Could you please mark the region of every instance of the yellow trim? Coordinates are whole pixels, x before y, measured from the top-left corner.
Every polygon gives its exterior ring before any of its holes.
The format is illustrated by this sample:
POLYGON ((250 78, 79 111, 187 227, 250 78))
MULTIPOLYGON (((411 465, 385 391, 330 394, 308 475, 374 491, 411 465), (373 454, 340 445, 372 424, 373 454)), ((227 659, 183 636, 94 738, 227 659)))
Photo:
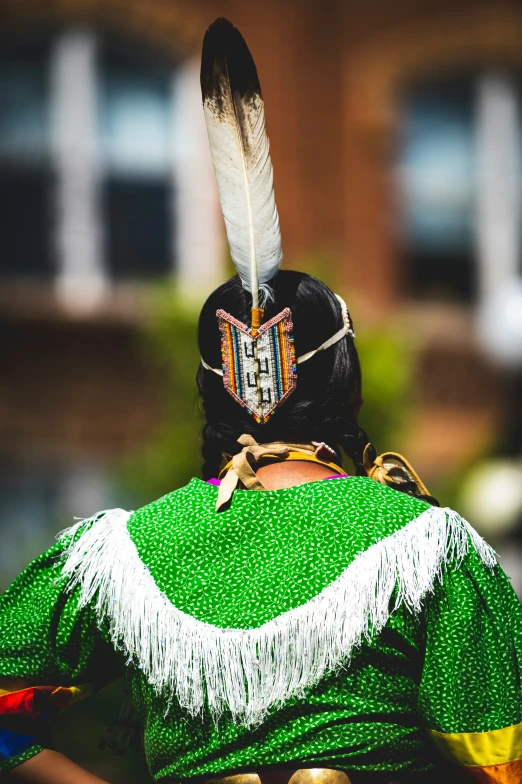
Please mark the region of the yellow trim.
POLYGON ((427 729, 428 733, 441 755, 451 761, 463 766, 476 767, 483 767, 502 764, 522 759, 522 722, 502 729, 473 733, 444 733, 427 729))
POLYGON ((338 464, 320 459, 313 455, 299 452, 294 452, 290 451, 283 462, 288 460, 293 461, 307 461, 316 463, 332 469, 337 474, 344 475, 344 471, 338 464))
POLYGON ((94 688, 92 683, 87 683, 78 686, 64 687, 57 687, 53 693, 53 695, 61 691, 69 691, 71 698, 69 705, 71 705, 81 700, 90 696, 94 693, 94 688))
MULTIPOLYGON (((72 697, 71 704, 92 695, 94 691, 93 684, 87 683, 79 686, 63 687, 57 687, 51 692, 51 696, 61 691, 69 691, 72 697)), ((26 691, 32 688, 39 688, 39 686, 31 685, 11 690, 0 689, 0 697, 8 695, 12 695, 22 691, 26 691)), ((40 688, 45 687, 45 684, 41 684, 40 688)))
MULTIPOLYGON (((344 471, 338 464, 322 460, 311 454, 307 454, 303 452, 298 452, 290 451, 287 456, 283 457, 279 455, 275 455, 271 458, 270 454, 264 455, 261 461, 269 461, 272 459, 276 462, 299 461, 305 461, 316 463, 332 469, 334 473, 343 476, 345 475, 344 471)), ((219 473, 219 479, 223 478, 233 463, 231 459, 219 473)))

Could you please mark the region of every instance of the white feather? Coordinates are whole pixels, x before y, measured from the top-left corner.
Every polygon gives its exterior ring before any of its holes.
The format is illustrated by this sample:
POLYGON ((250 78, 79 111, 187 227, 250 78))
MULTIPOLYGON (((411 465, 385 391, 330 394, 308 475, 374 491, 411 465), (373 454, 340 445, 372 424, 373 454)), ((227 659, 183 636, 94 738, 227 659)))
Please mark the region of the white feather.
MULTIPOLYGON (((239 68, 244 59, 245 69, 253 70, 257 82, 257 74, 246 45, 237 30, 227 23, 220 60, 213 59, 209 68, 213 90, 206 93, 203 89, 203 105, 210 146, 231 255, 245 289, 252 293, 254 307, 259 307, 258 296, 261 287, 261 299, 266 299, 266 285, 279 271, 282 255, 279 221, 274 195, 272 166, 269 153, 269 143, 265 128, 264 107, 258 83, 243 94, 231 84, 227 58, 227 43, 231 35, 234 43, 239 39, 243 51, 239 63, 239 68)), ((212 26, 207 34, 214 32, 212 26)), ((222 27, 225 20, 219 20, 222 27)))

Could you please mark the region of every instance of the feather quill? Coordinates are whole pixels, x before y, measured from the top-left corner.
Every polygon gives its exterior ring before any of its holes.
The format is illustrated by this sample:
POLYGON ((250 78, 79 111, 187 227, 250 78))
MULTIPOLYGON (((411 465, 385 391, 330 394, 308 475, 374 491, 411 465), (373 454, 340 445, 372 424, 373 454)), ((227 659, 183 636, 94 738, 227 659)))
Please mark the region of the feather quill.
POLYGON ((219 18, 208 28, 203 41, 201 72, 202 99, 211 152, 231 254, 244 288, 252 294, 253 310, 261 307, 269 294, 268 282, 278 273, 282 259, 282 250, 278 215, 274 197, 273 174, 265 125, 263 100, 255 63, 241 34, 227 19, 219 18))

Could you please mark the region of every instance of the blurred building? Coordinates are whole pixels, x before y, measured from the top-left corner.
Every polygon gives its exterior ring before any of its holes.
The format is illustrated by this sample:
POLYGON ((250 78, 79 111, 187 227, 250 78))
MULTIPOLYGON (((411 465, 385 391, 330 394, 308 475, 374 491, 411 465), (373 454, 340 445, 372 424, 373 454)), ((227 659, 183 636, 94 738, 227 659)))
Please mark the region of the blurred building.
MULTIPOLYGON (((3 369, 0 391, 1 520, 17 527, 21 546, 37 551, 37 521, 61 508, 87 514, 110 499, 106 462, 141 444, 161 415, 161 379, 138 352, 135 339, 151 282, 171 277, 189 297, 206 293, 222 278, 224 237, 200 105, 198 79, 201 38, 206 27, 218 14, 228 16, 244 33, 261 73, 286 259, 330 257, 349 299, 356 324, 405 324, 419 350, 413 432, 407 444, 377 446, 404 449, 428 481, 448 477, 503 432, 515 452, 521 438, 512 403, 517 375, 488 356, 476 325, 484 304, 500 280, 508 287, 520 276, 522 101, 522 8, 517 4, 471 0, 376 0, 367 4, 324 0, 267 0, 258 4, 211 0, 88 0, 2 1, 4 22, 0 48, 0 332, 3 338, 3 369)), ((515 312, 510 328, 522 330, 515 312)))

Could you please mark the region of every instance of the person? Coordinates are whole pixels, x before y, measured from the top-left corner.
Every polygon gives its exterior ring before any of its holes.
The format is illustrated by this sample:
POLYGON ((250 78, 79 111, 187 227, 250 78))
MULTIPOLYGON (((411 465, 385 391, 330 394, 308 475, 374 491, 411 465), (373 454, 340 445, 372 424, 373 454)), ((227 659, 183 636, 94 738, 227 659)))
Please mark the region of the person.
POLYGON ((242 37, 227 20, 217 20, 204 37, 202 87, 209 135, 232 254, 239 274, 213 291, 201 310, 198 332, 201 361, 196 380, 204 409, 202 476, 132 513, 117 509, 99 513, 65 531, 56 545, 29 566, 0 599, 0 765, 9 779, 33 782, 93 784, 101 780, 47 746, 45 718, 124 673, 142 729, 147 765, 154 781, 237 784, 320 784, 458 781, 515 782, 522 781, 522 608, 491 549, 456 512, 439 507, 407 460, 393 452, 378 456, 357 420, 362 401, 362 383, 353 325, 344 301, 314 276, 280 269, 280 242, 257 72, 242 37), (342 451, 355 466, 351 475, 342 470, 342 451))

